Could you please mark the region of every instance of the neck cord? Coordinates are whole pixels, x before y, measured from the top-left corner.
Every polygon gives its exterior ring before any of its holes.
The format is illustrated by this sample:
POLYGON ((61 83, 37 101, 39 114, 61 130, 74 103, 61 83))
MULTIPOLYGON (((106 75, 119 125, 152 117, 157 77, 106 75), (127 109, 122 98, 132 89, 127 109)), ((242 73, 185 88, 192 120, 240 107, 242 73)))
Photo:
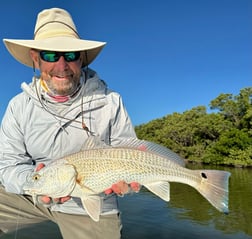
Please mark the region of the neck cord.
MULTIPOLYGON (((71 119, 57 114, 53 112, 47 108, 43 101, 43 97, 39 94, 38 86, 37 85, 37 81, 38 77, 36 75, 35 71, 35 67, 33 67, 34 71, 34 75, 35 87, 36 94, 40 104, 43 109, 50 114, 56 118, 54 119, 63 119, 68 121, 80 123, 83 130, 89 135, 93 135, 93 134, 86 125, 84 121, 84 117, 83 100, 83 96, 81 96, 81 117, 82 115, 81 121, 74 119, 76 118, 71 119)), ((85 71, 85 82, 82 83, 84 84, 86 82, 87 78, 87 74, 85 71)))

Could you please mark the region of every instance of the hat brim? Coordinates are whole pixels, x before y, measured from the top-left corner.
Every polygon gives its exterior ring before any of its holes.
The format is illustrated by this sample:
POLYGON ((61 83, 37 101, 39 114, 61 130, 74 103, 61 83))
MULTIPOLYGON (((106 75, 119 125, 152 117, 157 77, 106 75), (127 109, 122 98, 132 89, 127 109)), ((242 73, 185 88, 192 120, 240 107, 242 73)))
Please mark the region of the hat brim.
POLYGON ((29 53, 30 49, 46 50, 53 51, 65 52, 74 51, 86 51, 87 53, 82 65, 83 67, 88 65, 95 59, 102 49, 107 42, 92 41, 80 39, 69 37, 53 37, 55 38, 50 38, 38 40, 23 40, 7 39, 3 39, 5 45, 8 50, 13 57, 21 63, 30 67, 33 67, 33 63, 29 53))

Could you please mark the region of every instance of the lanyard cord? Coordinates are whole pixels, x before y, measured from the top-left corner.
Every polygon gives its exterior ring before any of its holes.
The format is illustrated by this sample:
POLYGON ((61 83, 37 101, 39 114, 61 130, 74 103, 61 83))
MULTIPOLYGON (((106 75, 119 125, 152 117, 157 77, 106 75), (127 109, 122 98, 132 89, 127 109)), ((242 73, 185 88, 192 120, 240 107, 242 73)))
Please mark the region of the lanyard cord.
MULTIPOLYGON (((80 121, 75 118, 70 119, 70 118, 59 115, 55 113, 48 109, 48 108, 43 101, 43 98, 39 93, 37 82, 38 77, 37 77, 35 73, 35 69, 33 66, 34 71, 35 89, 37 97, 42 108, 47 112, 53 116, 57 120, 62 119, 73 122, 79 123, 81 124, 81 128, 89 135, 93 135, 93 134, 86 125, 84 119, 83 99, 83 96, 81 96, 81 121, 80 121)), ((87 74, 85 70, 85 72, 85 80, 86 82, 86 78, 87 74)))

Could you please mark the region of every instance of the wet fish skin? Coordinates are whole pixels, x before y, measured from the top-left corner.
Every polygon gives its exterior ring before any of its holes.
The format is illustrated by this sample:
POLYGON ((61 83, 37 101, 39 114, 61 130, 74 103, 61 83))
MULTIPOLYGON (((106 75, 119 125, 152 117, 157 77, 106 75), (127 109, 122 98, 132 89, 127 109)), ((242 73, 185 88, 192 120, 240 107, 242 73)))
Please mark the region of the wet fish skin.
POLYGON ((174 182, 183 183, 192 186, 200 193, 215 207, 220 211, 228 214, 228 181, 230 174, 229 172, 216 170, 191 170, 186 168, 183 160, 176 154, 164 147, 144 140, 132 139, 126 140, 121 145, 114 147, 108 146, 104 144, 95 137, 90 137, 83 149, 79 152, 58 160, 48 165, 32 175, 28 180, 24 188, 25 192, 36 198, 37 195, 47 195, 53 198, 67 196, 80 197, 84 208, 94 221, 99 221, 102 205, 102 197, 99 195, 113 184, 122 180, 128 183, 135 182, 139 183, 161 198, 166 201, 170 201, 170 187, 169 182, 174 182), (61 177, 68 178, 65 182, 61 177))

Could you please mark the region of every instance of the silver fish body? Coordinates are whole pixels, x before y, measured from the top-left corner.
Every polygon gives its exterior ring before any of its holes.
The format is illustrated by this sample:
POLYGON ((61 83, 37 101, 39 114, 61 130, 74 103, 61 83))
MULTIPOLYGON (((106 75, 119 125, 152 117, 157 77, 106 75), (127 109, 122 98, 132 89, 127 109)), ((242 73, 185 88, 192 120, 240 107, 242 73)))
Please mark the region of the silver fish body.
POLYGON ((169 182, 174 182, 183 183, 191 186, 204 196, 210 203, 220 211, 228 213, 228 181, 230 174, 229 172, 216 170, 192 170, 185 168, 184 161, 179 156, 168 149, 159 145, 143 140, 133 139, 127 140, 119 146, 114 147, 105 145, 98 141, 96 137, 90 137, 83 150, 79 152, 58 160, 36 172, 28 179, 24 189, 27 193, 34 196, 39 195, 47 195, 53 198, 66 196, 68 195, 81 198, 83 206, 93 220, 98 221, 102 205, 102 199, 100 194, 117 182, 124 181, 128 183, 137 182, 144 186, 149 190, 161 198, 166 201, 170 201, 170 187, 169 182))

